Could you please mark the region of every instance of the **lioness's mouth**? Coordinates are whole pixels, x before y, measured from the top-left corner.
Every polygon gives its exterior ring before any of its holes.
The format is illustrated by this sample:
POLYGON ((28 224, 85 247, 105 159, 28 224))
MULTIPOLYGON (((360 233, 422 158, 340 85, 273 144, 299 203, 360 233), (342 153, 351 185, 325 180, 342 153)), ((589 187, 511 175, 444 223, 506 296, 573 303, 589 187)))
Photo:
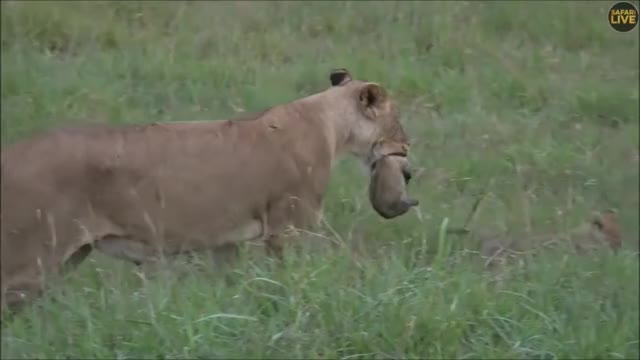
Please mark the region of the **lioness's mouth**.
MULTIPOLYGON (((386 154, 372 160, 370 164, 370 170, 373 171, 376 167, 376 166, 379 162, 379 161, 388 156, 396 156, 406 158, 408 154, 401 152, 391 152, 393 153, 386 154)), ((409 173, 409 178, 410 180, 411 176, 409 173)))
POLYGON ((381 159, 390 156, 395 156, 405 158, 408 156, 409 144, 390 141, 380 140, 375 142, 370 149, 367 161, 369 164, 370 170, 374 170, 381 159))

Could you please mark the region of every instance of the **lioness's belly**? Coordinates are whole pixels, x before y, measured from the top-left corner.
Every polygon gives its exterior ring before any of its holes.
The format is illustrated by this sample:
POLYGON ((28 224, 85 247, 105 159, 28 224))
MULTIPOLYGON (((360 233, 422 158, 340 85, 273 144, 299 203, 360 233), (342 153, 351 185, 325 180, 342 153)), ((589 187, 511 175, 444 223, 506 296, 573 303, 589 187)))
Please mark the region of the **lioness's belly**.
POLYGON ((198 234, 184 235, 179 232, 169 231, 168 234, 177 234, 173 236, 170 235, 161 241, 141 238, 143 235, 129 234, 125 236, 106 236, 96 241, 95 246, 98 250, 110 256, 138 263, 157 258, 160 255, 168 256, 188 251, 214 250, 218 247, 228 244, 236 244, 261 239, 265 234, 264 226, 260 220, 249 220, 242 225, 219 234, 198 234))

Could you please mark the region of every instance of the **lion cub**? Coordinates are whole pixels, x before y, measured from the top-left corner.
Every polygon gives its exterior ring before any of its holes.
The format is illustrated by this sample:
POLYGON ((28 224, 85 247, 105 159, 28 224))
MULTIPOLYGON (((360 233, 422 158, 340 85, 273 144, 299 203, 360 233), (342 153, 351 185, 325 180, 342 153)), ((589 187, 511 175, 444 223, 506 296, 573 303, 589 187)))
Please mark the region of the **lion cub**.
POLYGON ((387 219, 398 216, 407 212, 410 208, 419 204, 417 200, 410 198, 407 192, 407 186, 411 178, 408 161, 404 156, 384 156, 373 164, 371 171, 371 175, 369 187, 369 195, 370 201, 373 207, 378 214, 387 219), (373 201, 374 197, 378 201, 373 201))
POLYGON ((573 251, 577 254, 585 254, 602 248, 609 247, 616 252, 621 246, 621 233, 615 212, 611 210, 606 210, 601 213, 593 213, 590 221, 586 222, 575 228, 567 234, 555 234, 526 237, 519 241, 515 239, 508 240, 486 235, 479 235, 480 245, 480 255, 487 260, 487 265, 492 265, 497 260, 503 262, 514 255, 526 253, 536 252, 544 248, 563 247, 573 251))

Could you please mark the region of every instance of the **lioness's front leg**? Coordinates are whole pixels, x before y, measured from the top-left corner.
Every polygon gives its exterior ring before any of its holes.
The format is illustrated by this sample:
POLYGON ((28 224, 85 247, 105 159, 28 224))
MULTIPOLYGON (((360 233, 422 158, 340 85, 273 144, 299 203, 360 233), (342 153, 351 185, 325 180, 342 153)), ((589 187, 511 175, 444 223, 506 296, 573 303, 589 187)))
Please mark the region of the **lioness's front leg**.
POLYGON ((284 249, 287 243, 291 242, 297 233, 294 228, 290 228, 279 233, 270 235, 265 239, 266 251, 268 255, 276 258, 282 261, 284 258, 284 249))
MULTIPOLYGON (((227 243, 216 247, 202 252, 206 254, 206 260, 211 262, 217 267, 225 268, 231 266, 240 256, 240 244, 234 243, 227 243)), ((193 260, 193 256, 191 256, 191 260, 193 260)))
POLYGON ((317 225, 320 220, 320 214, 321 204, 317 201, 306 201, 298 197, 292 196, 281 201, 275 206, 271 207, 267 215, 267 222, 269 231, 265 238, 265 243, 267 254, 282 260, 284 248, 287 244, 299 235, 298 229, 307 229, 317 225))
POLYGON ((282 261, 283 259, 284 240, 281 235, 270 235, 266 238, 265 243, 266 247, 266 251, 268 255, 276 258, 282 261))

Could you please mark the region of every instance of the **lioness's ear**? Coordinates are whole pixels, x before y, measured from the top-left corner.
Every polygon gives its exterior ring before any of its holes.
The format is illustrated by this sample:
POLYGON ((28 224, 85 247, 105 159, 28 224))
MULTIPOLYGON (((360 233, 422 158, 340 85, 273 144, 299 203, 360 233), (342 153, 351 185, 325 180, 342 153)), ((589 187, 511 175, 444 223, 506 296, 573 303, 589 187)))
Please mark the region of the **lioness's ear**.
POLYGON ((334 86, 338 86, 342 85, 351 80, 352 80, 351 76, 347 70, 345 69, 336 69, 331 71, 330 76, 331 85, 334 86))
POLYGON ((359 99, 362 105, 366 108, 376 107, 377 106, 385 101, 387 96, 386 92, 383 87, 377 84, 373 83, 369 83, 360 88, 359 99))

